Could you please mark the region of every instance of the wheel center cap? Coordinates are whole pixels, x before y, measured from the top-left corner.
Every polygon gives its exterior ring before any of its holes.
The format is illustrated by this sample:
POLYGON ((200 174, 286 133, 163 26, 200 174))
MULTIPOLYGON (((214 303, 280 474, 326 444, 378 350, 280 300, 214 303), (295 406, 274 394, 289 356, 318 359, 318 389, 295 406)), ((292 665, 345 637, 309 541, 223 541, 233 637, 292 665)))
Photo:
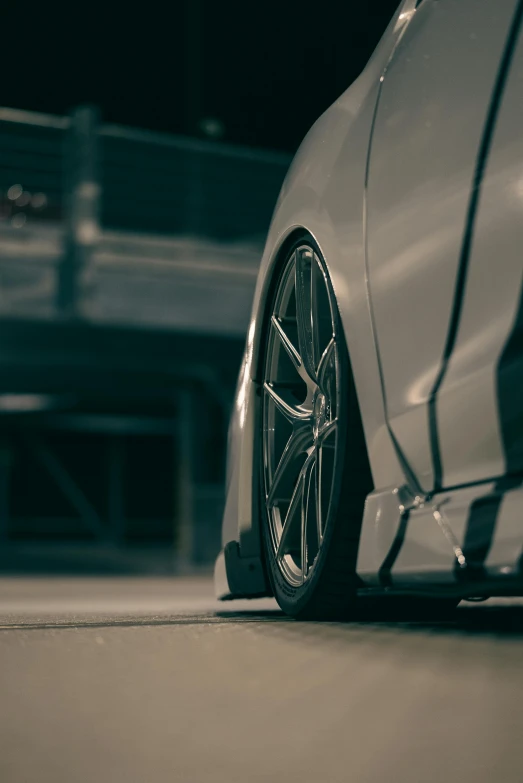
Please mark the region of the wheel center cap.
POLYGON ((327 412, 327 401, 325 395, 320 392, 317 392, 313 404, 313 434, 315 439, 317 439, 319 433, 323 428, 326 422, 327 412))

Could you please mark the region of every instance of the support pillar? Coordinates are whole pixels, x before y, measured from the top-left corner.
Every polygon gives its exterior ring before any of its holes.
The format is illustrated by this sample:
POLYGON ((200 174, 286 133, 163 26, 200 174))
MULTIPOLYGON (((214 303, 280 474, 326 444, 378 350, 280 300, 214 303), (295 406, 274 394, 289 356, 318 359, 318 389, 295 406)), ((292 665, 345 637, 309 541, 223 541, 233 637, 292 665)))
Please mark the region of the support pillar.
POLYGON ((93 257, 99 235, 99 214, 101 190, 99 176, 98 133, 99 117, 98 110, 91 106, 82 106, 73 111, 66 141, 65 158, 65 223, 64 254, 58 270, 57 293, 57 307, 60 314, 68 318, 81 317, 86 305, 86 292, 90 285, 93 274, 93 257))

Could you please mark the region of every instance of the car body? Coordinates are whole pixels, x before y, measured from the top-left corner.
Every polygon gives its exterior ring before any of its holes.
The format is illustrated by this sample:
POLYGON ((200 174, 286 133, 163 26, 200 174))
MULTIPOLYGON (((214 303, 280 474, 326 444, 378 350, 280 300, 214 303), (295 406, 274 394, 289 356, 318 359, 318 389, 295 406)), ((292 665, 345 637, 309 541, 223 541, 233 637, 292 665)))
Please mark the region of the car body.
POLYGON ((459 597, 523 593, 520 564, 523 547, 523 128, 523 3, 510 0, 405 0, 399 7, 363 73, 314 125, 295 156, 277 203, 260 268, 229 434, 227 488, 221 551, 215 567, 216 592, 220 599, 271 594, 260 537, 263 514, 258 494, 261 355, 266 329, 267 301, 279 259, 295 233, 305 230, 321 251, 336 298, 352 367, 374 487, 365 501, 356 566, 361 591, 453 595, 459 597))

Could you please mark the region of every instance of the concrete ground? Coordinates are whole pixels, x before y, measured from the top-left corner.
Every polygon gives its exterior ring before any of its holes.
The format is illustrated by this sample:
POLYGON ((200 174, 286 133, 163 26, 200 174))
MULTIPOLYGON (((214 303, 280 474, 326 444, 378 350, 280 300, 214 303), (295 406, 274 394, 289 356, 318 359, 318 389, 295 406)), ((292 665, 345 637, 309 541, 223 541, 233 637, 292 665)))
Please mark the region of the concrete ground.
POLYGON ((126 578, 14 578, 0 578, 0 782, 5 783, 114 783, 282 781, 305 783, 441 782, 518 783, 523 779, 523 602, 503 600, 480 605, 462 604, 449 620, 429 622, 301 623, 285 618, 270 601, 215 604, 208 579, 126 578))

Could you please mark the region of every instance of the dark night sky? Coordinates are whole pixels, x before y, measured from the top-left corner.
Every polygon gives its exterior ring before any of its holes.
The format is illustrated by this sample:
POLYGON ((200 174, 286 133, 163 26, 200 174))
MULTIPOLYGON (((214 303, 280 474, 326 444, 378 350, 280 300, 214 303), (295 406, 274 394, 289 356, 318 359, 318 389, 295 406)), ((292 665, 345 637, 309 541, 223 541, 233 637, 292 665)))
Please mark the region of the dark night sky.
POLYGON ((243 0, 174 0, 161 5, 152 3, 92 5, 72 2, 61 9, 46 2, 30 6, 18 1, 3 9, 3 76, 0 103, 8 106, 62 114, 78 102, 91 101, 101 106, 104 120, 169 132, 199 134, 197 119, 215 116, 225 125, 224 141, 293 151, 312 123, 361 71, 400 0, 267 0, 262 3, 248 3, 243 0))

